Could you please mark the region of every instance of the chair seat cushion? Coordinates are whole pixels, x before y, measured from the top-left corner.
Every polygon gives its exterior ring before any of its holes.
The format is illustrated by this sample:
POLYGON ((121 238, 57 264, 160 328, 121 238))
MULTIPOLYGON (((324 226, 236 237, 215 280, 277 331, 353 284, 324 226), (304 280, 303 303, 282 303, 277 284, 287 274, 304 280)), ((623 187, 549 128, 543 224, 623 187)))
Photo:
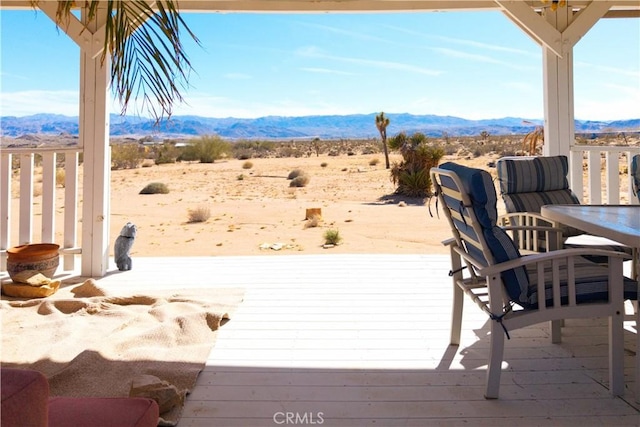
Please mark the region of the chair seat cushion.
MULTIPOLYGON (((608 268, 590 261, 581 257, 574 265, 576 289, 576 304, 602 301, 608 301, 608 268)), ((537 289, 538 273, 535 265, 527 267, 527 271, 530 282, 528 303, 525 308, 533 309, 538 308, 538 293, 537 289)), ((562 262, 559 268, 561 289, 561 305, 568 305, 567 264, 562 262)), ((545 307, 553 306, 553 297, 551 287, 551 265, 547 264, 544 269, 545 293, 545 307)), ((630 278, 623 277, 624 297, 625 300, 637 300, 638 283, 630 278)))
POLYGON ((96 427, 154 427, 158 425, 159 411, 158 405, 154 400, 145 398, 80 398, 56 397, 49 400, 49 427, 66 427, 74 425, 81 425, 96 427))

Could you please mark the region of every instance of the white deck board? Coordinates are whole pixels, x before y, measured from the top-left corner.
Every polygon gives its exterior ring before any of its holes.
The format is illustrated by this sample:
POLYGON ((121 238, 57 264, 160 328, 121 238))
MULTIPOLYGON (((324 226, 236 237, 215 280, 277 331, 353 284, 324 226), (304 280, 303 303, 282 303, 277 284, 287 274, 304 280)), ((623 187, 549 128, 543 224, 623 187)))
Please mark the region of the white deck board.
POLYGON ((488 346, 488 319, 471 301, 466 300, 461 346, 448 346, 451 297, 448 257, 440 255, 295 255, 281 253, 255 257, 174 258, 135 258, 131 272, 112 272, 100 280, 101 285, 120 290, 159 288, 244 287, 245 299, 221 330, 206 366, 188 399, 179 426, 271 426, 295 424, 284 422, 287 411, 297 416, 297 425, 350 426, 491 426, 512 424, 550 426, 583 425, 640 425, 640 411, 634 401, 635 322, 628 322, 625 337, 625 398, 611 398, 607 388, 607 334, 605 322, 598 320, 568 320, 563 330, 563 344, 551 344, 547 324, 515 331, 506 343, 499 400, 484 400, 483 394, 488 346))

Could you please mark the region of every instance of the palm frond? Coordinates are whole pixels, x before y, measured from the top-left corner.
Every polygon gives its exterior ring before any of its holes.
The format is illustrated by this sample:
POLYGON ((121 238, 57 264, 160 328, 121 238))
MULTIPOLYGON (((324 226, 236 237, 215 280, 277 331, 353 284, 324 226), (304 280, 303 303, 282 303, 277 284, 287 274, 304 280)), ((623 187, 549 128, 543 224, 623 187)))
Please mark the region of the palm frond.
MULTIPOLYGON (((171 116, 175 103, 184 101, 182 90, 187 88, 190 72, 194 70, 185 51, 182 39, 184 33, 199 45, 199 40, 181 17, 176 2, 172 0, 158 0, 151 2, 140 0, 104 0, 59 0, 57 6, 56 19, 58 26, 62 25, 70 19, 74 7, 80 6, 86 9, 86 17, 85 26, 97 19, 98 8, 101 3, 106 6, 106 14, 104 46, 101 58, 104 64, 108 54, 111 60, 111 86, 121 106, 121 114, 125 114, 131 102, 141 100, 141 108, 146 111, 158 121, 165 117, 171 116)), ((31 0, 31 4, 34 8, 43 0, 31 0)))

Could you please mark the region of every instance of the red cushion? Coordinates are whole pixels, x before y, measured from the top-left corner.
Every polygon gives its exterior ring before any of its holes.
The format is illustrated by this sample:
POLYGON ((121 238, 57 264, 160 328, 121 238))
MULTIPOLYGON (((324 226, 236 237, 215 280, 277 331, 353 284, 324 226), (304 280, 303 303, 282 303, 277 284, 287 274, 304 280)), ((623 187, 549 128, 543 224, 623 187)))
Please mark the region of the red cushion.
POLYGON ((49 391, 48 383, 44 375, 39 372, 30 370, 2 368, 0 372, 1 410, 0 425, 3 427, 46 426, 49 391))
POLYGON ((66 427, 77 426, 80 420, 83 425, 95 427, 157 427, 159 415, 159 407, 154 400, 146 398, 80 398, 54 397, 49 400, 49 427, 66 427))

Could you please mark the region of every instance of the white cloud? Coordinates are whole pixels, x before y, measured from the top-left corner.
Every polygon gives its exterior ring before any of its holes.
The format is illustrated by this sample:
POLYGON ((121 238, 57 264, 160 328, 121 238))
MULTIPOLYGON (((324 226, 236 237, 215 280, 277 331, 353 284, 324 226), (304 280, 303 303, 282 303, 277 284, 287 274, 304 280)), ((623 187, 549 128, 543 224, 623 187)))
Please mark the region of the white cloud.
POLYGON ((304 67, 299 69, 302 71, 305 71, 310 73, 325 74, 351 75, 357 75, 354 73, 352 73, 338 70, 323 68, 304 67))
POLYGON ((640 89, 611 84, 605 85, 616 91, 620 91, 619 96, 614 96, 604 99, 599 97, 595 98, 588 96, 576 96, 575 105, 575 118, 583 120, 616 120, 635 119, 639 118, 638 107, 640 104, 640 89))
POLYGON ((8 92, 0 93, 0 116, 25 116, 40 113, 59 114, 71 116, 77 116, 79 113, 79 96, 78 91, 58 91, 28 90, 30 91, 8 92))
POLYGON ((340 62, 366 66, 389 70, 405 71, 415 73, 436 76, 442 74, 442 71, 422 67, 410 64, 390 61, 385 61, 357 58, 336 56, 323 53, 320 49, 312 46, 303 48, 297 50, 297 54, 303 56, 340 62))
MULTIPOLYGON (((580 68, 597 70, 603 72, 608 73, 615 74, 628 77, 635 78, 637 84, 640 77, 640 69, 625 69, 623 68, 604 65, 595 64, 582 61, 574 61, 574 66, 580 68)), ((587 72, 589 71, 583 70, 580 72, 587 72)))
POLYGON ((340 28, 325 25, 300 22, 296 22, 300 25, 305 27, 318 29, 323 31, 341 35, 349 37, 354 39, 366 41, 384 42, 388 42, 388 39, 383 38, 364 33, 347 30, 340 28))
POLYGON ((465 52, 448 48, 436 48, 431 48, 431 50, 450 57, 468 60, 475 62, 479 62, 493 64, 517 70, 532 70, 536 68, 534 67, 522 65, 509 61, 499 60, 486 55, 465 52))

